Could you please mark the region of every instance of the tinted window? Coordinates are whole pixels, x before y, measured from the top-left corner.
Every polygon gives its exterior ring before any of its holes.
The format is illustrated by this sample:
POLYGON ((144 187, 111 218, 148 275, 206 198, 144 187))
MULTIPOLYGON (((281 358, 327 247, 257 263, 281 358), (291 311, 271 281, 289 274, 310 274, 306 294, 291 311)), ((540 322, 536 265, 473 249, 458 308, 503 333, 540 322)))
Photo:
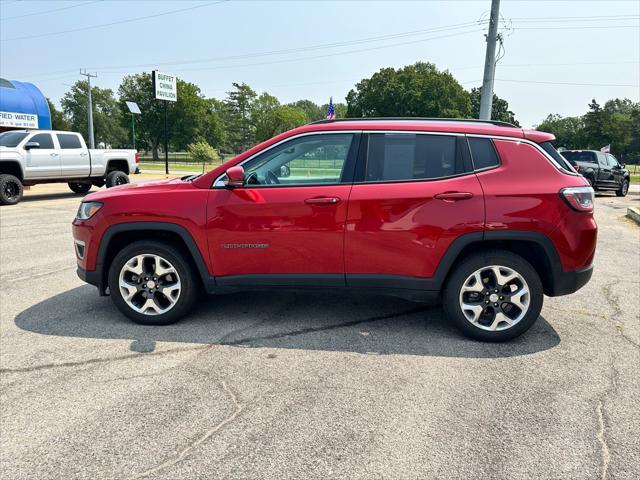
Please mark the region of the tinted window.
POLYGON ((446 136, 402 133, 387 133, 385 134, 370 134, 369 139, 367 163, 365 181, 394 181, 427 179, 447 177, 465 172, 461 154, 456 148, 457 137, 453 136, 446 136))
POLYGON ((566 170, 570 172, 574 172, 570 162, 557 151, 551 142, 544 142, 540 144, 540 145, 545 152, 551 157, 556 165, 557 166, 566 170))
POLYGON ((571 162, 576 162, 597 163, 595 153, 586 151, 562 151, 562 156, 571 162))
POLYGON ((619 165, 618 161, 611 155, 608 154, 606 155, 609 166, 614 167, 618 167, 619 165))
POLYGON ((608 164, 606 157, 603 153, 597 153, 598 162, 601 167, 605 167, 609 165, 608 164))
POLYGON ((246 182, 250 185, 260 185, 275 186, 279 185, 330 184, 340 183, 344 165, 348 156, 353 138, 353 134, 325 134, 299 137, 273 148, 244 164, 246 182))
POLYGON ((10 147, 12 148, 17 146, 28 134, 24 132, 5 132, 0 135, 0 146, 10 147))
POLYGON ((54 149, 54 146, 51 134, 37 134, 28 140, 28 142, 35 142, 39 143, 41 149, 54 149))
POLYGON ((486 138, 480 138, 468 137, 469 146, 471 150, 472 158, 475 170, 477 170, 494 167, 499 165, 499 159, 492 141, 486 138))
POLYGON ((77 135, 69 134, 57 134, 57 138, 61 149, 78 149, 82 147, 79 137, 77 135))

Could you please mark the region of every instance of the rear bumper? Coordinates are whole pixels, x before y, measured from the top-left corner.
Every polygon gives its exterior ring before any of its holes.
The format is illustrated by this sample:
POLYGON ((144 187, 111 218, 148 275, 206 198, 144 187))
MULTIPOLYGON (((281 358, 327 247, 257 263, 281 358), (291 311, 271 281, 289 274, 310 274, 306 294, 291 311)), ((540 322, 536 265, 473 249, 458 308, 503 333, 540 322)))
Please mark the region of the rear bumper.
POLYGON ((590 265, 582 269, 571 271, 562 271, 554 273, 553 290, 547 293, 548 296, 560 296, 570 294, 575 292, 584 286, 591 278, 593 271, 593 265, 590 265))

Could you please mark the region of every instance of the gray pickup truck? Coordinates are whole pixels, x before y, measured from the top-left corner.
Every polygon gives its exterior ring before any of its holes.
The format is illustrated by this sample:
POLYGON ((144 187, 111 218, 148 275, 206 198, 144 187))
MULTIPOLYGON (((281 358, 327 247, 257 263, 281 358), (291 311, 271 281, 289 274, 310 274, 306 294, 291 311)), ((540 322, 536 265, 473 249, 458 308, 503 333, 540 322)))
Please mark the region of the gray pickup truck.
POLYGON ((19 202, 23 193, 23 186, 30 186, 42 183, 67 183, 71 190, 79 194, 85 194, 94 186, 101 187, 105 185, 109 187, 129 183, 129 174, 138 173, 138 152, 134 150, 88 149, 83 138, 79 133, 62 131, 44 130, 14 130, 0 133, 0 205, 12 205, 19 202))
POLYGON ((567 150, 560 152, 563 157, 569 161, 576 171, 585 177, 592 187, 596 190, 611 190, 615 191, 617 196, 626 196, 629 188, 630 180, 630 175, 624 164, 620 164, 616 158, 611 154, 593 150, 567 150))

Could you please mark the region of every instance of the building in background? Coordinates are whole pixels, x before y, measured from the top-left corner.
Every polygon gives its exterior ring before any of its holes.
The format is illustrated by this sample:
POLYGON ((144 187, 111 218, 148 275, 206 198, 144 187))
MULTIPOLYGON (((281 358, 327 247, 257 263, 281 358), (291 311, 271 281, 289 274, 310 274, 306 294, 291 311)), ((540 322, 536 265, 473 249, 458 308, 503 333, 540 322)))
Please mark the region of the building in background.
POLYGON ((51 129, 51 116, 47 100, 40 90, 31 83, 17 81, 0 78, 0 132, 15 129, 51 129))

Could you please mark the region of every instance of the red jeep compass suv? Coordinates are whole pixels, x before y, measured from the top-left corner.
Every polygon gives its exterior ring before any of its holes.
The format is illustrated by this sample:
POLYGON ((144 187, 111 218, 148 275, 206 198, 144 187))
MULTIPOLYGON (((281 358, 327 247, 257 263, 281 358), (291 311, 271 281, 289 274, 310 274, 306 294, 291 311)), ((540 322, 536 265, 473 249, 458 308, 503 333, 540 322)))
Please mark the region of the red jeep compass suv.
POLYGON ((162 326, 182 318, 196 301, 198 291, 220 293, 259 288, 346 288, 402 296, 423 302, 441 298, 448 318, 466 334, 480 340, 498 341, 513 338, 530 328, 541 311, 543 295, 556 296, 575 292, 591 278, 597 230, 593 215, 593 190, 552 147, 552 134, 525 130, 499 122, 439 119, 396 119, 374 118, 321 121, 286 132, 253 148, 206 174, 121 186, 86 196, 73 223, 79 276, 104 294, 108 291, 117 307, 135 322, 162 326))

